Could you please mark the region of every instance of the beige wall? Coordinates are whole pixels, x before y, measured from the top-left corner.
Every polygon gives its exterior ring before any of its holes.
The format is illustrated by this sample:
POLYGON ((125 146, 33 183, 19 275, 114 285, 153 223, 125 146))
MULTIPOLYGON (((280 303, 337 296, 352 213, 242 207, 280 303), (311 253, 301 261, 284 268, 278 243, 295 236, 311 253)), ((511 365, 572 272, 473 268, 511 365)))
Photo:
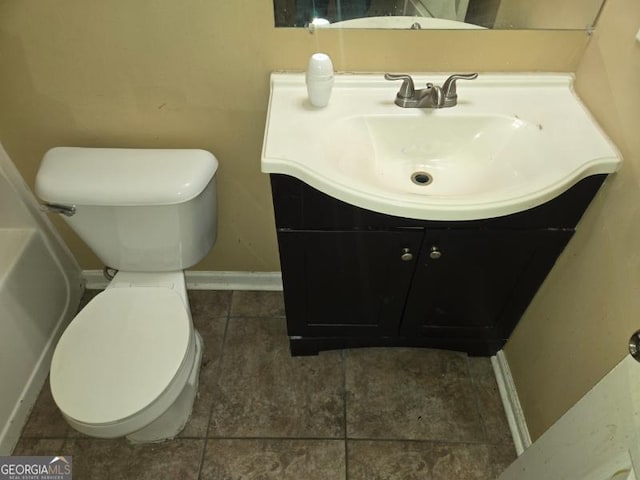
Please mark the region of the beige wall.
POLYGON ((640 25, 640 3, 636 0, 609 0, 577 71, 576 90, 621 151, 625 162, 620 172, 609 178, 579 226, 578 231, 525 315, 505 349, 532 435, 536 438, 589 389, 626 354, 626 345, 631 334, 640 328, 640 134, 640 44, 633 39, 640 25))
MULTIPOLYGON (((611 0, 583 58, 587 37, 581 32, 507 32, 328 31, 313 35, 301 30, 274 29, 270 0, 222 2, 151 0, 96 2, 81 0, 0 0, 0 138, 28 183, 32 184, 42 154, 53 145, 156 147, 197 147, 212 150, 219 158, 219 240, 211 253, 198 267, 209 270, 278 270, 278 262, 268 180, 258 169, 268 93, 268 72, 278 69, 303 69, 309 54, 320 49, 331 54, 338 69, 360 71, 576 71, 578 90, 624 153, 626 162, 621 172, 605 185, 576 235, 506 348, 533 436, 537 436, 624 355, 626 338, 640 325, 637 315, 640 310, 640 202, 639 177, 640 47, 632 38, 640 24, 640 5, 637 0, 611 0)), ((65 227, 64 236, 84 268, 101 266, 87 248, 65 227)))
MULTIPOLYGON (((582 32, 507 32, 329 31, 312 35, 303 30, 273 28, 271 0, 217 2, 197 0, 113 0, 106 2, 79 0, 0 0, 0 139, 31 186, 42 154, 54 145, 142 147, 197 147, 211 150, 219 159, 219 237, 216 246, 198 267, 205 270, 272 271, 279 269, 268 178, 260 173, 259 162, 268 95, 268 72, 279 69, 302 70, 310 53, 321 49, 331 54, 338 70, 367 71, 514 71, 521 70, 574 71, 588 39, 582 32)), ((98 260, 61 222, 57 222, 71 248, 84 268, 100 268, 98 260)))
POLYGON ((583 29, 593 24, 602 4, 602 0, 501 0, 495 23, 495 28, 532 28, 583 29))

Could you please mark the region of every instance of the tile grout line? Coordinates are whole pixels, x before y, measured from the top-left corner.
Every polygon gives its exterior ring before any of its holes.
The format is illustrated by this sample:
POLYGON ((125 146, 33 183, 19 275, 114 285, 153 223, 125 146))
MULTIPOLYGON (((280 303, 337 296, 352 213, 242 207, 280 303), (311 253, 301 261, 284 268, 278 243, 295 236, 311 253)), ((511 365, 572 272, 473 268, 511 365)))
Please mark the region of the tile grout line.
MULTIPOLYGON (((226 440, 253 441, 258 440, 281 441, 295 441, 299 440, 306 441, 343 441, 345 437, 321 437, 299 436, 210 436, 209 439, 218 440, 226 440)), ((203 437, 184 437, 182 438, 201 439, 203 437)))
POLYGON ((347 388, 347 352, 343 349, 341 352, 343 384, 343 417, 344 439, 345 470, 345 480, 349 480, 349 466, 348 425, 347 420, 348 416, 347 411, 348 406, 347 403, 348 399, 347 388))
POLYGON ((468 355, 466 358, 466 364, 467 370, 469 377, 469 381, 471 384, 471 390, 473 393, 474 398, 474 402, 476 406, 481 423, 482 431, 484 435, 484 444, 488 444, 489 439, 489 435, 487 429, 486 420, 482 410, 482 406, 480 402, 480 394, 479 387, 472 374, 470 362, 470 358, 468 355))
MULTIPOLYGON (((232 291, 229 299, 229 303, 227 307, 227 310, 224 329, 219 358, 218 371, 219 376, 222 372, 227 335, 229 328, 230 314, 233 301, 233 296, 235 291, 232 291)), ((209 411, 207 426, 205 433, 202 455, 201 455, 197 478, 198 480, 202 479, 202 475, 209 438, 209 434, 211 427, 211 423, 213 412, 215 405, 215 396, 213 396, 212 402, 209 411)), ((219 380, 218 376, 215 377, 219 380)))
POLYGON ((512 446, 511 443, 480 442, 457 440, 435 439, 427 439, 405 438, 392 437, 388 438, 384 437, 350 437, 349 440, 353 442, 373 442, 371 443, 380 442, 391 443, 395 442, 408 443, 421 443, 438 445, 473 446, 512 446))
MULTIPOLYGON (((484 445, 489 446, 511 446, 511 443, 475 441, 453 440, 427 438, 423 439, 391 437, 348 437, 347 440, 358 442, 362 441, 367 442, 397 442, 420 443, 456 445, 481 446, 484 445)), ((211 436, 207 438, 212 440, 247 441, 263 440, 278 441, 325 441, 344 441, 346 437, 322 437, 292 436, 288 437, 282 436, 211 436)), ((180 438, 195 440, 202 440, 204 437, 182 437, 180 438)))
MULTIPOLYGON (((498 447, 505 446, 511 447, 512 443, 471 441, 457 440, 434 439, 399 438, 398 437, 349 437, 347 440, 358 442, 380 442, 391 443, 395 442, 410 443, 441 444, 465 446, 494 446, 498 447)), ((253 437, 247 436, 212 436, 207 438, 213 440, 244 441, 266 440, 275 441, 299 441, 322 442, 329 441, 333 442, 344 441, 346 437, 319 437, 297 436, 290 437, 270 436, 257 436, 253 437)), ((80 437, 70 437, 66 439, 63 437, 28 437, 24 439, 33 441, 44 440, 59 440, 63 442, 67 440, 90 441, 109 441, 115 439, 108 439, 93 437, 82 436, 80 437)), ((199 436, 188 436, 184 437, 177 437, 172 440, 203 440, 206 438, 199 436)), ((138 444, 144 446, 152 446, 155 444, 138 444)))

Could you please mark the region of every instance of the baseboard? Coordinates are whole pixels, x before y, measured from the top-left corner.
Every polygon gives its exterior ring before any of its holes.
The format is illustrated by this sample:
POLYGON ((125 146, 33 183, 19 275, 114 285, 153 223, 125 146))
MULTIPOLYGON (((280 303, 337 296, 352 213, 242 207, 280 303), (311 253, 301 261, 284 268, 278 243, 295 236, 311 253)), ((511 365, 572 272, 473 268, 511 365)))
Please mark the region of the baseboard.
POLYGON ((283 291, 281 272, 262 272, 222 271, 186 271, 187 288, 197 290, 251 290, 274 291, 283 291))
MULTIPOLYGON (((247 290, 278 291, 282 290, 282 280, 280 272, 260 272, 206 271, 186 271, 185 275, 188 289, 197 290, 247 290)), ((101 270, 84 270, 83 275, 87 283, 86 289, 105 289, 108 283, 101 270)))
POLYGON ((491 359, 498 386, 513 439, 518 456, 522 454, 532 443, 526 421, 521 406, 517 392, 506 356, 501 349, 491 359))

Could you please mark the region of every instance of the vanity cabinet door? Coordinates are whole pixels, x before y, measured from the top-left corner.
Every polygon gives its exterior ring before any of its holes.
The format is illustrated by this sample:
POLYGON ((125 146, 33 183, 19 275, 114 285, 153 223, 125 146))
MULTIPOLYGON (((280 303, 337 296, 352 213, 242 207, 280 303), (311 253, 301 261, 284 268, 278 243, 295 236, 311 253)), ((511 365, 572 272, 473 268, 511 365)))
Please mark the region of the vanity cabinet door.
POLYGON ((432 230, 427 232, 409 295, 401 329, 403 335, 485 339, 488 345, 497 345, 506 340, 535 293, 573 233, 568 230, 432 230))
POLYGON ((421 228, 396 231, 279 231, 278 236, 284 288, 285 304, 289 336, 328 337, 343 336, 396 336, 420 249, 424 232, 421 228))

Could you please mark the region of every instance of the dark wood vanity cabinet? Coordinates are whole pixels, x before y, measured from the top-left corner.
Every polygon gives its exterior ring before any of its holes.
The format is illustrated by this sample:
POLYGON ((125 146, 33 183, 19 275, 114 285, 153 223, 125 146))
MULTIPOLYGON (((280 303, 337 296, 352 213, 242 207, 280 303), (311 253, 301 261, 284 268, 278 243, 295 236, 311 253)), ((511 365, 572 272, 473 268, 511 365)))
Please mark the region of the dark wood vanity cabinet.
POLYGON ((421 346, 465 351, 473 355, 492 355, 503 346, 532 298, 572 235, 579 219, 603 180, 603 175, 587 178, 547 204, 517 214, 486 220, 449 222, 416 220, 381 214, 350 205, 321 193, 298 179, 273 173, 271 177, 284 292, 288 332, 292 355, 306 355, 327 349, 372 346, 421 346))
POLYGON ((495 353, 504 343, 531 299, 573 233, 568 229, 548 230, 452 230, 428 230, 413 277, 400 327, 400 335, 438 338, 441 346, 481 354, 495 353))
POLYGON ((286 309, 289 337, 341 337, 345 336, 366 337, 395 336, 398 332, 398 320, 402 317, 417 259, 403 262, 400 258, 403 249, 418 252, 424 232, 417 230, 399 231, 323 231, 313 232, 286 231, 279 233, 278 238, 281 254, 281 263, 285 287, 286 309))

